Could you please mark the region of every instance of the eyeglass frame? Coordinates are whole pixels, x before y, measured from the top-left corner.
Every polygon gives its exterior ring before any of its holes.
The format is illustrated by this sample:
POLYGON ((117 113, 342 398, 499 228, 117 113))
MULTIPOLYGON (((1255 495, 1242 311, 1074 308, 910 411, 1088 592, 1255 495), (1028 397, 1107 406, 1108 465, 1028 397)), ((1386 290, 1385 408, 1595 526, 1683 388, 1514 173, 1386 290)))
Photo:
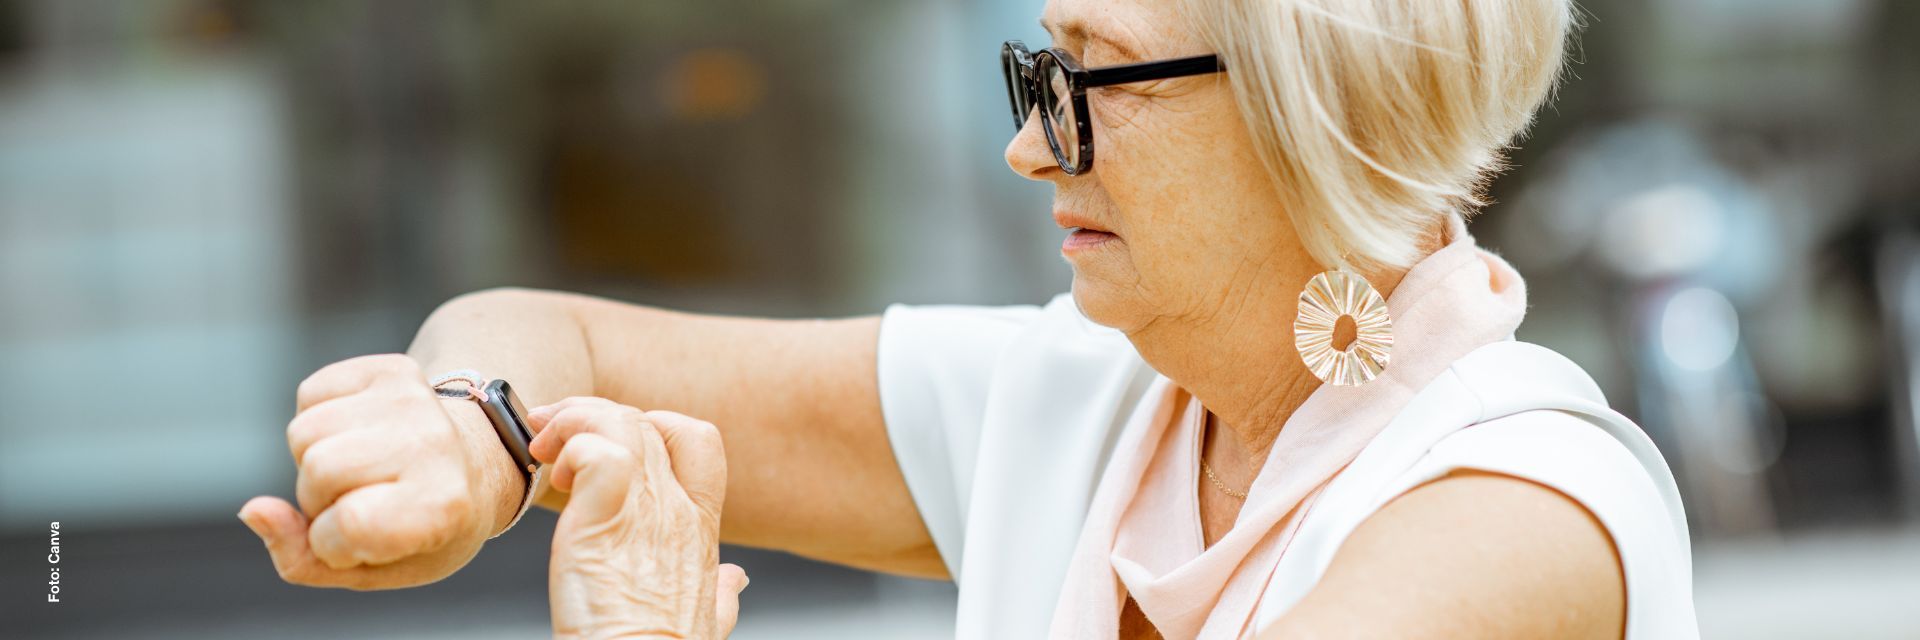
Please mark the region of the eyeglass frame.
POLYGON ((1043 130, 1059 167, 1071 177, 1091 169, 1094 155, 1093 135, 1086 96, 1086 89, 1139 82, 1185 77, 1225 71, 1226 67, 1217 54, 1109 66, 1090 69, 1084 67, 1070 53, 1053 46, 1032 54, 1020 40, 1009 40, 1002 45, 1001 62, 1017 132, 1025 127, 1031 113, 1037 108, 1042 119, 1043 130), (1069 159, 1054 131, 1047 108, 1039 108, 1042 56, 1051 59, 1065 74, 1073 110, 1078 156, 1069 159))

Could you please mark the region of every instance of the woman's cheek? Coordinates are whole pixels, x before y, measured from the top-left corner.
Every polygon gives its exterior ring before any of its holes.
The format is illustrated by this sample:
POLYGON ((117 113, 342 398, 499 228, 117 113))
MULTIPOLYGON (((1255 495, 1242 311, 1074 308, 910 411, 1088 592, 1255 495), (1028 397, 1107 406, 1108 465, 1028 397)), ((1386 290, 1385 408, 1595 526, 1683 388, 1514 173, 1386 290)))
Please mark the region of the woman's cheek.
POLYGON ((1121 91, 1108 91, 1100 94, 1089 96, 1089 109, 1095 131, 1096 146, 1103 129, 1110 129, 1117 133, 1124 133, 1137 129, 1137 118, 1147 109, 1149 98, 1121 91))

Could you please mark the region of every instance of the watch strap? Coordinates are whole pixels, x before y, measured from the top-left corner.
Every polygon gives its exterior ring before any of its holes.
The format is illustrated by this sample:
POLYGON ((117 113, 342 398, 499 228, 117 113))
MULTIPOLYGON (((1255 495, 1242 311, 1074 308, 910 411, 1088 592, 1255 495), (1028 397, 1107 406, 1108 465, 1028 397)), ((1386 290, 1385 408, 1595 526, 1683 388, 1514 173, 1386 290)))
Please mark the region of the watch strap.
POLYGON ((443 373, 430 379, 429 384, 438 396, 444 398, 464 398, 471 397, 474 392, 483 391, 485 378, 476 371, 469 369, 460 369, 443 373), (466 380, 469 384, 469 389, 462 389, 455 387, 446 387, 442 385, 455 380, 466 380))
MULTIPOLYGON (((443 373, 430 379, 429 384, 438 397, 449 399, 469 399, 484 402, 486 390, 485 377, 471 369, 460 369, 443 373), (465 381, 466 389, 455 386, 443 386, 455 381, 465 381)), ((545 476, 546 466, 534 463, 531 470, 521 469, 526 484, 523 498, 512 520, 498 532, 488 538, 496 538, 512 529, 532 507, 545 476)))

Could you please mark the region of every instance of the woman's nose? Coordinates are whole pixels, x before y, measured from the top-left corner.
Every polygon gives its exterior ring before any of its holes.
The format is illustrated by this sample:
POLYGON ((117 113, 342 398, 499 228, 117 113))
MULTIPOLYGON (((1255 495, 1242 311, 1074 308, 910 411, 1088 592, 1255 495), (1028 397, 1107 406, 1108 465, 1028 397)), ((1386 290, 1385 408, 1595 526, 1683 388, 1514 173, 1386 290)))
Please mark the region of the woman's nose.
POLYGON ((1010 168, 1018 175, 1035 181, 1052 181, 1066 176, 1054 157, 1048 143, 1036 110, 1030 112, 1024 124, 1010 142, 1005 151, 1005 158, 1010 168))

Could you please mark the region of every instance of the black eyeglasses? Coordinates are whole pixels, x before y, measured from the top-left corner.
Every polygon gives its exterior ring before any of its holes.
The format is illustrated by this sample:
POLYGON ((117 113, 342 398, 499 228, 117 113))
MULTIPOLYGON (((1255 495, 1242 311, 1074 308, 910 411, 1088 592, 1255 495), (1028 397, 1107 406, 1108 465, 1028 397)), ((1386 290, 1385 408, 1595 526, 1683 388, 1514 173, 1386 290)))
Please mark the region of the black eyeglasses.
POLYGON ((1016 131, 1024 127, 1029 114, 1037 105, 1047 139, 1059 165, 1068 175, 1077 175, 1090 169, 1093 161, 1093 138, 1085 92, 1091 88, 1212 73, 1225 70, 1217 54, 1089 69, 1083 67, 1068 53, 1058 48, 1049 48, 1032 55, 1020 41, 1008 41, 1002 46, 1001 57, 1016 131))

